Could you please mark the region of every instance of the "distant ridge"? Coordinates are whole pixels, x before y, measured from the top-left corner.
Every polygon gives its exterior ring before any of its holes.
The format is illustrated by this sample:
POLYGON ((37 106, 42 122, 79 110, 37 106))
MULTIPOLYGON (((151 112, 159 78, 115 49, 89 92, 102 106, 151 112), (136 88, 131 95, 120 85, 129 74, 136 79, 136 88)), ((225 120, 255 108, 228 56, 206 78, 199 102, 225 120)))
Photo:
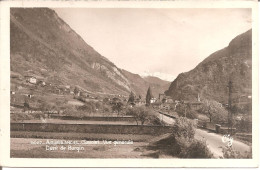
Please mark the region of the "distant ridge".
POLYGON ((252 30, 249 31, 237 36, 229 43, 228 47, 222 49, 212 54, 195 67, 195 68, 188 72, 179 74, 177 78, 172 82, 169 88, 165 93, 171 96, 175 99, 196 100, 198 95, 199 94, 202 99, 213 99, 225 103, 227 102, 228 93, 227 86, 229 80, 232 80, 233 82, 236 93, 233 95, 236 97, 243 95, 250 96, 252 93, 252 30))

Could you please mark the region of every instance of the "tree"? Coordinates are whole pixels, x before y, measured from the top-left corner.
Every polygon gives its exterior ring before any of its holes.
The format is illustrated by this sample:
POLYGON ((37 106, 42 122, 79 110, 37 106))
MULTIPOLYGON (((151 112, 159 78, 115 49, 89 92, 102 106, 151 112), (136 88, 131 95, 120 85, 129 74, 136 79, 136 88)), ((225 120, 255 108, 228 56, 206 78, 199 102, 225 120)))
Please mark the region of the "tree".
POLYGON ((118 103, 113 104, 112 109, 113 111, 117 111, 117 112, 119 116, 120 111, 123 109, 123 105, 125 105, 121 102, 116 102, 118 103))
POLYGON ((184 103, 181 103, 177 104, 176 108, 176 112, 177 112, 179 116, 186 117, 186 113, 188 112, 190 108, 185 104, 184 103))
POLYGON ((24 111, 29 110, 30 107, 28 101, 25 101, 24 104, 24 111))
POLYGON ((176 110, 175 110, 178 114, 178 115, 182 117, 186 117, 190 119, 194 119, 197 118, 197 112, 194 110, 192 110, 191 105, 189 103, 185 104, 184 103, 180 103, 176 105, 176 110))
POLYGON ((127 113, 126 111, 127 115, 132 115, 134 118, 138 126, 139 122, 140 122, 142 126, 146 121, 148 121, 150 117, 149 110, 150 112, 150 110, 143 106, 140 107, 128 108, 127 113))
POLYGON ((108 99, 107 97, 103 99, 103 103, 107 104, 109 101, 109 97, 108 99))
POLYGON ((128 103, 134 103, 135 99, 134 92, 133 94, 132 90, 129 96, 128 103))
POLYGON ((117 112, 119 116, 120 111, 122 110, 124 105, 121 101, 120 99, 115 97, 115 98, 112 99, 112 109, 113 111, 117 111, 117 112))
POLYGON ((202 110, 201 108, 202 113, 207 114, 210 120, 210 122, 213 122, 218 123, 223 122, 227 120, 228 113, 225 109, 221 104, 213 100, 205 100, 203 103, 202 110))
POLYGON ((153 98, 152 92, 150 86, 149 87, 147 91, 146 98, 146 104, 148 107, 151 103, 151 99, 153 98))
POLYGON ((78 87, 75 87, 74 90, 74 94, 77 95, 80 91, 78 87))
POLYGON ((175 138, 178 137, 182 137, 186 139, 193 139, 195 134, 195 129, 196 131, 194 123, 190 120, 184 117, 179 117, 176 121, 174 125, 173 126, 173 130, 172 132, 175 138))

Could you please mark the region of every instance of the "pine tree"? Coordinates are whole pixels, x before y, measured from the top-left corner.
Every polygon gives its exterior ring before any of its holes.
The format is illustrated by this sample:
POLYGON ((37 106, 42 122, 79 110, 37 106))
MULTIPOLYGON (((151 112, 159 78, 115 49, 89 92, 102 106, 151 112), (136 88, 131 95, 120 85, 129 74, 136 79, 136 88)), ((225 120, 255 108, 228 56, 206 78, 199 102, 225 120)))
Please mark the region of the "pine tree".
POLYGON ((146 105, 148 105, 149 106, 152 98, 153 98, 152 92, 150 86, 149 87, 147 91, 146 98, 146 105))
POLYGON ((134 103, 135 99, 134 92, 133 94, 132 90, 129 96, 128 103, 134 103))

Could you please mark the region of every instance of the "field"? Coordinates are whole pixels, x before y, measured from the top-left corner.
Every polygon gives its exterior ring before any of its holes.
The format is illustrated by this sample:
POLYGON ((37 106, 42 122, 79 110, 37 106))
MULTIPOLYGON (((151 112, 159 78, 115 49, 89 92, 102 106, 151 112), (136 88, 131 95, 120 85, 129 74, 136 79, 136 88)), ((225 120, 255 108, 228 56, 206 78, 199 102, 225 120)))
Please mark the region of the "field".
POLYGON ((165 127, 157 128, 159 127, 147 127, 146 131, 142 125, 137 126, 135 121, 128 116, 122 117, 103 117, 100 115, 96 117, 90 117, 92 120, 71 120, 70 117, 58 117, 54 119, 39 119, 23 120, 21 124, 25 125, 37 123, 40 125, 58 125, 58 126, 62 125, 65 127, 52 131, 48 131, 46 126, 42 131, 35 131, 34 127, 26 128, 24 125, 25 129, 11 130, 11 147, 10 156, 16 158, 91 158, 158 158, 173 157, 168 155, 160 153, 156 150, 146 147, 150 144, 150 142, 165 134, 165 132, 159 132, 158 130, 165 127), (78 125, 84 125, 84 131, 93 125, 97 128, 92 128, 90 133, 86 132, 80 134, 78 130, 74 132, 70 132, 71 129, 65 130, 62 129, 70 125, 73 128, 78 125), (74 144, 47 144, 47 140, 54 141, 59 141, 63 140, 68 141, 77 141, 80 143, 74 144), (116 131, 112 131, 108 133, 102 133, 103 129, 105 131, 113 127, 118 131, 125 133, 113 133, 116 131), (99 144, 82 144, 81 141, 99 141, 99 144), (132 134, 135 130, 139 134, 132 134), (61 147, 66 149, 62 151, 61 147), (107 143, 102 142, 107 140, 107 143))
MULTIPOLYGON (((141 154, 143 154, 140 149, 136 149, 144 146, 148 144, 144 142, 134 142, 134 144, 128 145, 116 145, 112 144, 86 145, 70 145, 70 151, 69 149, 69 145, 61 145, 66 148, 66 150, 60 150, 60 145, 58 146, 58 150, 49 150, 48 146, 51 147, 55 147, 54 145, 50 146, 51 145, 34 145, 30 144, 31 141, 36 139, 24 138, 11 138, 11 157, 28 158, 32 157, 37 158, 135 158, 148 157, 141 154)), ((41 140, 45 143, 46 139, 41 140)))
POLYGON ((161 136, 157 137, 149 135, 117 135, 105 134, 84 134, 50 133, 49 132, 47 136, 46 133, 37 133, 33 134, 32 132, 24 133, 16 132, 12 132, 11 136, 16 137, 11 139, 11 157, 26 158, 89 158, 159 158, 172 157, 165 154, 159 154, 157 150, 151 149, 147 147, 151 141, 155 140, 161 136), (76 144, 49 144, 52 142, 56 142, 61 141, 60 137, 67 141, 74 139, 73 142, 79 142, 76 144), (58 137, 58 139, 50 139, 50 137, 58 137), (17 138, 18 136, 27 138, 17 138), (62 150, 61 147, 66 148, 65 150, 62 150))

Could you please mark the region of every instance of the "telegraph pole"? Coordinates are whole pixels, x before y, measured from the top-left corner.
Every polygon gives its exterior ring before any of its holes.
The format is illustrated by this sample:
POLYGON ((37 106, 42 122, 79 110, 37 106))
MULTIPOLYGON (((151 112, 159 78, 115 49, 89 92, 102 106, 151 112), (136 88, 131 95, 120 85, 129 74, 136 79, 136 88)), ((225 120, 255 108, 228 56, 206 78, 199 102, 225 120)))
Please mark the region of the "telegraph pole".
POLYGON ((232 105, 232 92, 233 84, 231 80, 229 80, 228 86, 227 86, 229 90, 228 106, 229 110, 228 108, 228 118, 230 134, 232 137, 233 124, 233 120, 232 105))

